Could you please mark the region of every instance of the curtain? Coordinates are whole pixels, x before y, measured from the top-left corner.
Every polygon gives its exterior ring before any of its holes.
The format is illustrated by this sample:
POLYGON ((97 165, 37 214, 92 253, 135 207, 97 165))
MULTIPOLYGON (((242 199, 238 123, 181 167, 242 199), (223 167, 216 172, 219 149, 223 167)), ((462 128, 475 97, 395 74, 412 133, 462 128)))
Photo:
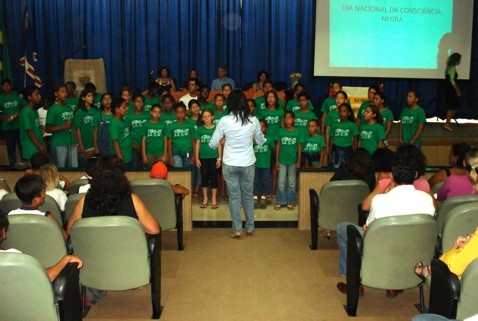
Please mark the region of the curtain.
MULTIPOLYGON (((36 66, 37 72, 50 89, 63 81, 64 63, 65 59, 104 59, 105 63, 108 90, 116 95, 124 84, 128 84, 136 91, 147 89, 148 81, 157 78, 159 66, 168 66, 179 88, 185 82, 189 69, 197 69, 203 82, 209 84, 216 77, 217 67, 223 64, 228 70, 228 75, 235 80, 238 87, 244 88, 256 80, 258 71, 266 70, 274 81, 290 84, 289 75, 293 72, 300 72, 314 104, 319 106, 327 96, 330 83, 337 80, 348 86, 366 86, 384 84, 389 105, 396 118, 405 105, 406 91, 412 87, 422 93, 421 104, 429 115, 442 115, 444 111, 440 101, 440 80, 435 80, 313 77, 313 68, 316 0, 287 0, 275 1, 253 0, 94 0, 90 1, 74 0, 0 0, 9 48, 14 83, 17 88, 23 87, 24 72, 17 64, 20 55, 23 9, 27 4, 36 36, 39 61, 36 66)), ((463 104, 457 116, 478 118, 477 98, 478 51, 475 44, 472 49, 471 80, 458 82, 464 91, 463 104)), ((478 43, 478 32, 473 32, 473 43, 478 43)), ((478 5, 475 5, 473 20, 477 19, 478 5)))

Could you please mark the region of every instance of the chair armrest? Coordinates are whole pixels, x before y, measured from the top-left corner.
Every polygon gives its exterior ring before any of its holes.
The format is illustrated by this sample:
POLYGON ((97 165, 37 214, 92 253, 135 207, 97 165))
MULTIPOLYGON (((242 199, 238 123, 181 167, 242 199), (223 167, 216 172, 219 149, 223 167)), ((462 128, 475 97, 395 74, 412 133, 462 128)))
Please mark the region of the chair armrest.
POLYGON ((73 245, 72 244, 71 240, 71 236, 68 236, 68 237, 65 241, 66 248, 67 252, 67 254, 71 254, 70 255, 74 253, 73 245))
POLYGON ((183 194, 175 193, 175 199, 176 217, 177 239, 178 246, 178 250, 180 251, 184 250, 183 231, 183 194))
POLYGON ((79 274, 78 263, 68 263, 53 282, 53 288, 55 295, 55 301, 58 303, 60 316, 60 320, 65 321, 80 321, 82 318, 79 279, 79 274))
POLYGON ((346 308, 348 316, 356 316, 356 312, 357 310, 359 293, 363 248, 363 239, 356 226, 352 224, 347 226, 347 277, 346 275, 347 283, 347 303, 346 308))
POLYGON ((431 280, 429 302, 429 312, 441 315, 447 318, 453 319, 456 318, 458 302, 460 297, 461 285, 460 281, 456 275, 449 270, 447 265, 441 260, 434 259, 431 263, 431 280))
POLYGON ((153 312, 152 319, 159 319, 162 312, 161 303, 161 236, 162 232, 154 235, 148 235, 148 248, 150 255, 150 274, 151 292, 153 312))
MULTIPOLYGON (((160 233, 156 234, 147 234, 147 240, 148 250, 149 256, 153 256, 155 252, 156 246, 158 239, 160 239, 160 233)), ((161 246, 160 243, 159 241, 159 246, 161 246)))

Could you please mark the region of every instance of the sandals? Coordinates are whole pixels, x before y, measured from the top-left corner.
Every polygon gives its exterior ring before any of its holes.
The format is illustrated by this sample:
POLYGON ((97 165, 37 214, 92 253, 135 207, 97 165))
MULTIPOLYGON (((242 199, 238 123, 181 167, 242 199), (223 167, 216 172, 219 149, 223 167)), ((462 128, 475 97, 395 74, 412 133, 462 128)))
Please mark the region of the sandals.
POLYGON ((415 265, 414 271, 417 276, 424 281, 425 281, 427 277, 431 274, 430 267, 429 265, 425 266, 424 266, 422 262, 420 262, 415 265))
MULTIPOLYGON (((209 203, 201 203, 200 206, 200 208, 204 209, 207 208, 208 204, 209 203)), ((216 205, 217 207, 217 204, 216 205)))
POLYGON ((274 207, 274 210, 280 210, 282 207, 282 205, 278 204, 277 203, 274 207))
POLYGON ((290 210, 294 210, 294 205, 290 204, 287 204, 287 209, 290 210))
POLYGON ((218 208, 218 204, 217 203, 215 204, 211 204, 211 209, 217 209, 218 208))
POLYGON ((323 237, 327 239, 328 240, 330 240, 331 236, 331 232, 330 230, 326 230, 323 235, 323 237))

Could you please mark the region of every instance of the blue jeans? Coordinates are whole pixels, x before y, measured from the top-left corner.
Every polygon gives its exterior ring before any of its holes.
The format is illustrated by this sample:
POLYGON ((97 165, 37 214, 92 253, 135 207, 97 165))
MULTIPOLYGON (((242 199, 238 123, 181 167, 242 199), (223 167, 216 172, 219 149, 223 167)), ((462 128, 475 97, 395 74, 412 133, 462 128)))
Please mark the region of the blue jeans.
POLYGON ((16 148, 18 144, 20 152, 21 154, 22 149, 20 143, 20 131, 18 130, 4 130, 3 132, 6 144, 9 163, 12 168, 15 166, 17 160, 16 153, 16 148))
POLYGON ((188 168, 192 167, 191 161, 192 159, 192 152, 190 152, 188 153, 179 154, 173 153, 174 168, 175 167, 181 167, 188 168))
POLYGON ((256 195, 260 194, 261 195, 270 195, 271 193, 271 168, 255 168, 254 190, 254 194, 256 195))
POLYGON ((58 168, 66 168, 64 167, 73 168, 78 168, 78 160, 77 145, 67 145, 69 146, 64 146, 52 147, 52 151, 53 157, 55 163, 58 168))
POLYGON ((288 204, 295 205, 297 201, 296 186, 296 164, 280 164, 278 175, 277 191, 276 200, 276 204, 283 205, 288 204))
POLYGON ((226 164, 223 164, 222 173, 227 186, 229 198, 229 206, 232 222, 232 228, 234 233, 241 233, 242 229, 242 220, 240 214, 240 208, 242 203, 246 219, 245 227, 247 232, 252 232, 254 229, 254 215, 253 192, 255 169, 255 164, 245 167, 230 166, 226 164))
POLYGON ((348 222, 344 222, 337 225, 337 242, 339 250, 339 272, 341 276, 346 276, 347 272, 346 265, 347 267, 347 227, 350 225, 355 225, 360 234, 364 237, 364 232, 363 228, 357 225, 348 222))
POLYGON ((332 156, 332 162, 333 168, 339 168, 342 163, 346 160, 353 151, 352 147, 344 147, 333 145, 332 156))

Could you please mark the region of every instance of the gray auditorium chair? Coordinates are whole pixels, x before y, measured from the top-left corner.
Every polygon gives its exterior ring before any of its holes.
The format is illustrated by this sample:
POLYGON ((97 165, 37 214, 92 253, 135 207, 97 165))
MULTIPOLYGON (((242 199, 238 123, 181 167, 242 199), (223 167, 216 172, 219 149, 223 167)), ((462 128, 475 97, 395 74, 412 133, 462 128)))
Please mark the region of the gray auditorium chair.
POLYGON ((70 263, 62 270, 60 274, 54 281, 52 286, 45 270, 41 263, 33 257, 26 254, 4 252, 0 254, 0 282, 1 286, 0 297, 0 320, 8 321, 11 320, 77 321, 82 321, 79 285, 79 271, 77 268, 77 263, 70 263))
MULTIPOLYGON (((436 238, 438 232, 437 223, 432 216, 424 214, 414 214, 381 218, 375 220, 369 225, 363 239, 355 225, 347 226, 347 233, 348 238, 347 247, 347 303, 345 307, 349 316, 355 316, 358 304, 360 282, 365 286, 381 289, 394 290, 413 288, 421 281, 416 275, 413 268, 417 262, 429 263, 433 257, 436 238)), ((420 302, 423 299, 422 291, 420 291, 420 302)))
MULTIPOLYGON (((65 221, 63 214, 54 198, 49 195, 45 195, 45 202, 43 205, 39 206, 39 210, 44 212, 48 211, 64 226, 65 221)), ((15 193, 9 193, 4 196, 0 202, 0 208, 6 213, 11 212, 9 211, 17 209, 21 206, 21 202, 15 193)))
POLYGON ((446 251, 450 248, 453 247, 458 236, 465 236, 470 233, 473 233, 478 225, 478 202, 469 202, 456 206, 448 212, 443 222, 442 230, 440 231, 442 252, 446 251))
POLYGON ((67 200, 65 204, 65 214, 64 212, 66 222, 68 222, 79 200, 87 194, 85 193, 78 193, 76 194, 68 195, 67 200))
POLYGON ((344 222, 348 222, 358 224, 358 214, 357 207, 370 192, 369 187, 363 180, 342 180, 340 181, 334 181, 324 184, 320 192, 317 203, 315 197, 316 193, 309 191, 311 206, 310 217, 311 215, 311 249, 317 249, 317 235, 316 231, 318 227, 329 230, 335 231, 338 224, 344 222))
POLYGON ((79 188, 84 185, 89 184, 89 180, 87 179, 75 179, 71 184, 68 195, 72 195, 80 193, 79 192, 79 188))
POLYGON ((2 246, 6 249, 13 248, 19 250, 23 253, 33 256, 45 267, 51 266, 57 263, 63 256, 67 254, 67 249, 64 238, 59 225, 49 218, 44 216, 28 214, 19 214, 17 215, 10 215, 8 218, 10 224, 7 238, 3 241, 2 246))
MULTIPOLYGON (((152 318, 157 319, 161 316, 161 234, 153 235, 147 237, 139 221, 133 218, 124 216, 102 216, 104 217, 84 218, 76 221, 72 228, 70 236, 75 253, 83 260, 84 265, 80 273, 80 282, 82 286, 83 298, 85 298, 85 286, 101 290, 129 290, 151 284, 152 318)), ((83 301, 84 313, 86 306, 83 301)))
POLYGON ((152 214, 158 221, 161 227, 162 231, 165 231, 177 228, 177 236, 178 250, 184 250, 183 233, 183 211, 182 204, 183 196, 180 194, 174 194, 171 184, 168 181, 160 179, 137 179, 129 181, 132 187, 132 191, 140 198, 152 214))
POLYGON ((478 195, 465 195, 463 196, 458 196, 449 198, 442 202, 438 210, 436 218, 438 223, 439 231, 442 231, 443 227, 443 224, 449 212, 455 207, 462 204, 472 202, 478 202, 478 195))

